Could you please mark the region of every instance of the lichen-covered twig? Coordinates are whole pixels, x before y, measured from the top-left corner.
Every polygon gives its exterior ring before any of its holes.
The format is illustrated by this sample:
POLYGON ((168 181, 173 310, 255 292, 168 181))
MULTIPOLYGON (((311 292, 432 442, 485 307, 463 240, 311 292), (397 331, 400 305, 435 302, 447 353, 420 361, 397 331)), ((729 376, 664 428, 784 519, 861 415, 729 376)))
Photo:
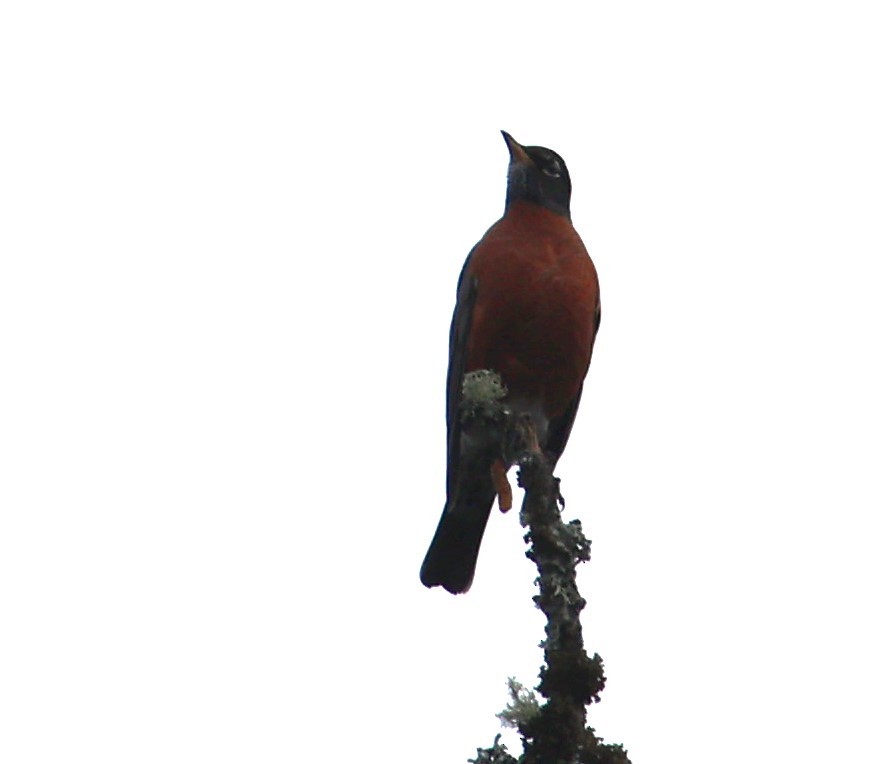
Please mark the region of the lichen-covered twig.
POLYGON ((530 547, 525 555, 537 565, 539 594, 534 597, 535 605, 546 615, 545 639, 543 643, 545 664, 541 669, 538 691, 546 700, 537 713, 517 725, 526 749, 521 764, 629 764, 623 747, 604 744, 586 724, 586 709, 589 704, 598 700, 605 683, 602 660, 597 653, 590 658, 584 648, 580 614, 586 603, 578 591, 576 577, 577 564, 590 560, 590 543, 583 533, 580 521, 562 522, 559 506, 559 484, 543 454, 530 450, 520 461, 519 483, 526 490, 520 518, 527 531, 525 538, 530 547))
POLYGON ((496 738, 493 748, 478 749, 476 764, 631 764, 623 747, 604 743, 586 723, 586 707, 598 699, 605 683, 602 661, 598 653, 589 658, 584 647, 580 614, 586 605, 577 588, 576 573, 578 564, 590 560, 590 541, 585 537, 579 519, 566 523, 561 519, 559 480, 554 476, 549 462, 541 450, 531 417, 515 415, 502 403, 506 391, 492 373, 483 370, 464 382, 477 385, 470 397, 474 406, 470 414, 495 423, 501 434, 501 458, 504 464, 519 464, 519 485, 526 490, 519 520, 526 529, 527 557, 537 565, 539 592, 533 600, 546 617, 544 659, 537 691, 546 701, 542 703, 515 680, 510 680, 511 703, 499 716, 503 723, 516 727, 523 741, 524 752, 517 761, 496 738))

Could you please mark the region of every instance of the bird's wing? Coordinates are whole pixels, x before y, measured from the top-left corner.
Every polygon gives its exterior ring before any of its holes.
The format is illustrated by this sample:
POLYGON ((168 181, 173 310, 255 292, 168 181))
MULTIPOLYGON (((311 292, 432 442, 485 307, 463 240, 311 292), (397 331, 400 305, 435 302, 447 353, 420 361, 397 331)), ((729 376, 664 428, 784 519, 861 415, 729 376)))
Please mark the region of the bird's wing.
POLYGON ((468 272, 476 247, 474 247, 464 264, 458 282, 457 299, 450 329, 449 358, 447 381, 446 415, 447 423, 447 487, 449 495, 453 495, 459 460, 461 430, 459 412, 462 390, 462 383, 466 361, 467 344, 478 287, 477 279, 468 272))

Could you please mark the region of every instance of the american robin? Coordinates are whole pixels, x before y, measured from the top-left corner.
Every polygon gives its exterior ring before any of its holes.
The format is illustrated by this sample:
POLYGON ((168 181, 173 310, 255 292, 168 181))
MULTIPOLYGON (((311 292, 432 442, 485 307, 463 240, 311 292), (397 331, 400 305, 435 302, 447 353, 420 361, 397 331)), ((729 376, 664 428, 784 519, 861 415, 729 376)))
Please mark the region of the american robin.
POLYGON ((498 373, 508 390, 504 401, 515 414, 530 414, 539 442, 554 466, 564 450, 573 425, 601 317, 597 271, 570 219, 571 182, 565 163, 556 152, 539 146, 523 146, 502 130, 510 155, 504 216, 490 228, 468 255, 458 282, 457 300, 451 326, 447 390, 447 500, 437 529, 420 571, 421 582, 428 587, 440 585, 453 594, 465 592, 471 587, 480 545, 496 494, 500 494, 501 510, 508 508, 506 472, 510 465, 501 463, 475 433, 465 432, 460 415, 463 375, 484 368, 498 373))

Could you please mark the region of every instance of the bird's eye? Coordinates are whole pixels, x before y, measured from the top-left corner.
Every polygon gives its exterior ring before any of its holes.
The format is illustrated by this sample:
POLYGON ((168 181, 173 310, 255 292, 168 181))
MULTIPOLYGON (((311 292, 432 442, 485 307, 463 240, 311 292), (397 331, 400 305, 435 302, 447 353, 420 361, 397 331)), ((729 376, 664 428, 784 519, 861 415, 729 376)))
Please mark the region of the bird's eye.
POLYGON ((554 160, 554 161, 547 165, 545 165, 541 168, 543 173, 548 176, 553 178, 557 178, 561 176, 561 171, 560 164, 554 160))

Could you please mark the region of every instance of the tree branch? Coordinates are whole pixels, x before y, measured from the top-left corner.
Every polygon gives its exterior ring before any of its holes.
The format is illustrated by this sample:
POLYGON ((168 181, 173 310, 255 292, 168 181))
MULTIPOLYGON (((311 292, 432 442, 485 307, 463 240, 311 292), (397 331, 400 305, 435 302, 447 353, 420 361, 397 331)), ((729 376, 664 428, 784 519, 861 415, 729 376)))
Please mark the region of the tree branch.
POLYGON ((546 700, 537 714, 516 725, 524 742, 523 764, 630 764, 621 745, 605 745, 586 724, 586 707, 598 699, 605 685, 602 659, 596 654, 589 658, 584 647, 580 614, 587 603, 577 589, 576 575, 577 565, 590 560, 590 541, 585 537, 579 519, 566 523, 561 519, 559 480, 554 477, 547 460, 541 453, 531 451, 520 460, 519 484, 526 490, 519 520, 528 530, 524 538, 530 547, 525 555, 536 564, 539 574, 537 581, 540 593, 532 599, 547 618, 543 645, 545 665, 541 667, 537 690, 546 700))
POLYGON ((523 741, 524 753, 517 761, 496 738, 492 749, 478 749, 475 764, 631 764, 622 745, 605 744, 586 723, 586 708, 594 701, 598 702, 605 683, 602 659, 597 653, 591 658, 585 652, 580 615, 586 604, 578 591, 576 577, 577 564, 590 560, 590 541, 584 536, 580 521, 563 522, 560 515, 561 494, 548 460, 541 451, 531 417, 514 415, 502 402, 506 392, 497 375, 484 371, 465 375, 463 392, 468 411, 474 416, 479 400, 486 420, 501 425, 502 438, 501 457, 505 464, 517 463, 519 467, 518 482, 526 490, 520 516, 521 524, 528 529, 524 538, 529 547, 525 555, 537 565, 539 593, 532 599, 546 617, 544 659, 537 690, 546 701, 540 705, 536 697, 513 679, 509 683, 511 702, 499 717, 503 723, 516 727, 523 741), (478 381, 480 385, 479 392, 469 387, 478 381))

